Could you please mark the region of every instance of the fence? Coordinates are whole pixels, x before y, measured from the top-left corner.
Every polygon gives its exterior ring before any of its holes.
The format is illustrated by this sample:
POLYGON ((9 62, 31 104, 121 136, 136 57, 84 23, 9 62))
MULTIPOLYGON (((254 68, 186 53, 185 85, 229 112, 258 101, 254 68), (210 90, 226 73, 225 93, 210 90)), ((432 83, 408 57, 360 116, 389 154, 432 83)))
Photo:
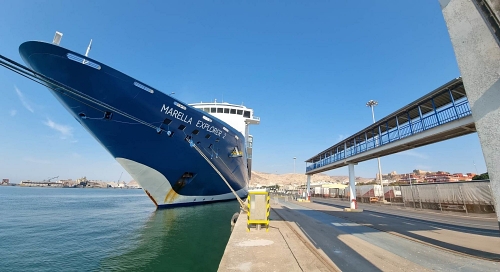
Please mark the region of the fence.
MULTIPOLYGON (((364 203, 387 202, 391 205, 398 205, 411 208, 445 210, 452 210, 477 213, 491 213, 495 211, 494 206, 494 202, 489 181, 468 181, 468 182, 434 183, 394 186, 384 186, 382 195, 382 185, 364 185, 356 186, 356 198, 359 203, 364 203)), ((311 188, 311 196, 315 197, 330 198, 349 199, 349 189, 325 188, 311 188)))
POLYGON ((467 212, 483 213, 494 212, 494 202, 489 181, 480 181, 478 182, 462 182, 430 184, 406 185, 401 187, 402 196, 405 206, 414 208, 444 210, 458 210, 467 212))

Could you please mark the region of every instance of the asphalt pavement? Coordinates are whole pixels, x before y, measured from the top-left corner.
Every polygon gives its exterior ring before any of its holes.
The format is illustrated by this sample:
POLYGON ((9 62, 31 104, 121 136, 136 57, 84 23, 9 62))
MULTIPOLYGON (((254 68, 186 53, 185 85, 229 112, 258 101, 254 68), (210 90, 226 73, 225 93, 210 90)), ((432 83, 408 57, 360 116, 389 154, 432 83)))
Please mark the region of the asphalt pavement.
POLYGON ((313 199, 312 203, 286 201, 282 198, 274 198, 273 210, 292 225, 296 226, 317 250, 332 260, 342 271, 421 271, 430 270, 453 271, 500 271, 500 240, 496 218, 488 218, 488 216, 470 217, 457 214, 443 214, 405 209, 397 209, 383 206, 363 207, 365 211, 361 213, 344 212, 342 208, 347 206, 348 202, 325 199, 313 199))

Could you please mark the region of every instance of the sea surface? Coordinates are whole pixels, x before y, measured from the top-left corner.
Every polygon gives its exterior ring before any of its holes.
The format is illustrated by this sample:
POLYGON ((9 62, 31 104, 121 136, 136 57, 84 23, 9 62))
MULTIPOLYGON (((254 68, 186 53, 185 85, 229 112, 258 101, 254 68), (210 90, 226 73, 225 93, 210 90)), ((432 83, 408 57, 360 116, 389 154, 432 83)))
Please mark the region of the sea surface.
POLYGON ((230 235, 230 220, 233 214, 240 210, 237 201, 224 202, 190 207, 156 210, 154 205, 142 190, 130 189, 37 188, 0 186, 0 271, 216 271, 230 235))

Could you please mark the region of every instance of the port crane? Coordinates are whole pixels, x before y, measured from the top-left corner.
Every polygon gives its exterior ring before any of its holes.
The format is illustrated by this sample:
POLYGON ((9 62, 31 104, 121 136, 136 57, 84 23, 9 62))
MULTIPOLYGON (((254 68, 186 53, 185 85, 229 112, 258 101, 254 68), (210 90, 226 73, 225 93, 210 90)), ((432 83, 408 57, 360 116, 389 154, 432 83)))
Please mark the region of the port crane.
POLYGON ((50 178, 49 178, 43 181, 50 182, 51 182, 52 179, 56 179, 60 177, 58 176, 50 178))

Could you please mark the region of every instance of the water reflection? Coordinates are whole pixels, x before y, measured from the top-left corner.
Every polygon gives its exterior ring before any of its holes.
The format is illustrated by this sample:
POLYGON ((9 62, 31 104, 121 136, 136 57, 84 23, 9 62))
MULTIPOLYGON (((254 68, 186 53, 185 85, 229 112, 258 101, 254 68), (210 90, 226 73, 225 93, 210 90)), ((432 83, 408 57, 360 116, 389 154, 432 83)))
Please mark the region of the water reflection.
POLYGON ((121 254, 106 258, 101 262, 100 269, 106 271, 216 271, 230 235, 230 220, 233 214, 239 211, 239 204, 235 201, 189 207, 158 210, 153 212, 138 234, 133 234, 131 243, 126 246, 133 249, 121 254))

